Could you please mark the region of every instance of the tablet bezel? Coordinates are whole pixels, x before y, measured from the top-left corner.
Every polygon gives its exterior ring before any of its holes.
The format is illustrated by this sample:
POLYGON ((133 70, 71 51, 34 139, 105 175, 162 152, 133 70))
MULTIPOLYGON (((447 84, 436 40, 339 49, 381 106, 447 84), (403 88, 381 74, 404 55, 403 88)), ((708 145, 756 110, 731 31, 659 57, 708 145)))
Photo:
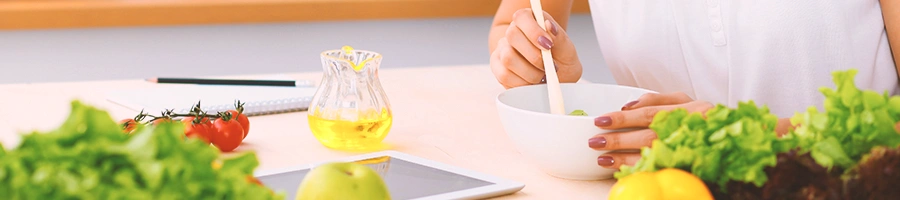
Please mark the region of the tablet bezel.
POLYGON ((524 183, 519 182, 468 169, 447 164, 392 150, 375 152, 321 162, 279 169, 267 170, 261 170, 253 174, 258 177, 294 171, 310 169, 319 165, 332 162, 351 162, 385 156, 398 159, 444 171, 485 181, 493 184, 484 186, 440 194, 418 198, 415 200, 438 199, 477 199, 501 196, 515 193, 521 190, 525 187, 524 183))

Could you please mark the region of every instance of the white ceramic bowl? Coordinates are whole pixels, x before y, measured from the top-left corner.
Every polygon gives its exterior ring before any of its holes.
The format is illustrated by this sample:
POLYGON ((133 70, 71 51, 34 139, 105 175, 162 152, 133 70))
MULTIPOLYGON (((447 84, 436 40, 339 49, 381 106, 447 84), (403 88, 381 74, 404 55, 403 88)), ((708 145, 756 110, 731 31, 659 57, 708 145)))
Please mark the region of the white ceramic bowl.
POLYGON ((656 93, 649 90, 624 86, 604 84, 574 83, 565 83, 560 85, 564 97, 565 109, 567 114, 574 110, 584 110, 589 116, 550 115, 549 103, 546 85, 537 85, 517 87, 505 91, 498 96, 496 102, 501 122, 506 132, 521 153, 530 159, 531 163, 536 165, 546 173, 559 178, 577 180, 599 180, 612 178, 613 174, 616 170, 603 168, 597 164, 597 158, 607 152, 591 149, 588 145, 588 140, 597 134, 610 132, 599 128, 594 125, 594 118, 606 113, 620 110, 624 104, 636 100, 645 93, 656 93))

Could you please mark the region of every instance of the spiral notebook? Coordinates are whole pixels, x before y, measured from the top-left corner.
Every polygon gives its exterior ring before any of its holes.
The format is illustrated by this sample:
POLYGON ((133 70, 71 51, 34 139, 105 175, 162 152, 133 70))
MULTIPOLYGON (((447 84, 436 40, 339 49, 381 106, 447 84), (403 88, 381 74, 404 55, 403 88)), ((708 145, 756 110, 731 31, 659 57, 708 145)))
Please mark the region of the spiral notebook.
POLYGON ((286 87, 264 86, 232 86, 210 85, 166 85, 169 87, 159 87, 113 91, 107 94, 107 100, 114 103, 124 106, 137 112, 142 110, 146 113, 153 114, 158 114, 170 108, 177 113, 188 113, 192 107, 200 101, 201 109, 211 114, 218 112, 230 110, 235 108, 235 101, 240 100, 244 105, 244 114, 251 116, 303 111, 307 110, 316 91, 317 87, 286 87))

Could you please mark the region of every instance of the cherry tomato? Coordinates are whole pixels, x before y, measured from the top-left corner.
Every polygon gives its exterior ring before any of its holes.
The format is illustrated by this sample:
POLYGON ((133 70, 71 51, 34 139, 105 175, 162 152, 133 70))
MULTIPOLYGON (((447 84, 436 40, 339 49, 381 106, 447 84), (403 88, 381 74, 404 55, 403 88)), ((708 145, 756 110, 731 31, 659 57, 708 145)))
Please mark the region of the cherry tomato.
POLYGON ((134 129, 136 128, 137 124, 137 122, 133 119, 123 119, 119 121, 119 125, 123 128, 123 132, 128 133, 126 134, 131 134, 134 129))
POLYGON ((243 135, 242 139, 247 137, 246 136, 248 135, 250 127, 249 120, 247 116, 241 113, 236 110, 228 110, 227 112, 231 113, 232 117, 238 121, 241 125, 243 129, 243 135))
POLYGON ((230 152, 237 148, 241 144, 243 135, 243 129, 238 121, 233 119, 225 120, 221 118, 215 120, 214 125, 215 129, 217 130, 212 139, 212 144, 219 148, 222 152, 230 152))
MULTIPOLYGON (((214 125, 213 126, 214 119, 208 118, 209 117, 205 117, 199 121, 206 126, 207 130, 210 133, 207 135, 210 142, 211 142, 213 137, 215 136, 217 131, 214 125)), ((182 122, 192 121, 196 118, 194 117, 186 117, 182 119, 182 122)))
POLYGON ((198 123, 204 126, 207 126, 208 129, 213 127, 213 119, 211 119, 207 117, 203 117, 202 119, 195 121, 195 117, 184 117, 181 121, 187 125, 189 124, 198 123))
POLYGON ((181 120, 185 125, 185 136, 191 138, 199 138, 208 144, 212 142, 212 135, 215 133, 210 130, 212 126, 210 124, 208 118, 202 118, 205 120, 194 120, 194 117, 188 117, 181 120))
POLYGON ((211 121, 209 125, 208 124, 208 129, 210 142, 212 144, 218 136, 219 135, 218 130, 211 121))
POLYGON ((172 119, 168 118, 160 118, 158 119, 153 121, 154 126, 155 125, 158 125, 162 123, 168 123, 175 122, 172 119))

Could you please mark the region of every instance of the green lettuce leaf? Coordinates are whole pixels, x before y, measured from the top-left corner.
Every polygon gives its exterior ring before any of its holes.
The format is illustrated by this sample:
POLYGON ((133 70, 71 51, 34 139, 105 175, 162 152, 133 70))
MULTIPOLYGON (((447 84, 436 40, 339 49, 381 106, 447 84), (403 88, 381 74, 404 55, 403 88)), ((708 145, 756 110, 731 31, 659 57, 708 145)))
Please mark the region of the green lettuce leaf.
POLYGON ((124 134, 108 113, 73 100, 69 116, 58 129, 44 133, 34 132, 24 135, 21 143, 14 149, 0 151, 0 199, 283 199, 282 195, 247 180, 258 163, 255 154, 249 152, 223 161, 217 149, 196 139, 183 139, 184 126, 180 123, 166 123, 156 126, 142 126, 131 135, 124 134), (223 162, 221 169, 213 169, 213 162, 223 162))
POLYGON ((776 162, 776 154, 788 150, 784 146, 788 146, 777 141, 777 136, 774 130, 778 118, 770 113, 767 107, 758 107, 753 101, 740 103, 736 109, 730 109, 722 105, 718 105, 704 113, 690 113, 683 109, 668 111, 663 111, 657 114, 649 127, 658 134, 658 139, 653 142, 653 148, 645 148, 641 150, 642 158, 633 166, 624 166, 614 175, 617 179, 636 172, 647 171, 654 171, 666 168, 678 168, 691 172, 704 181, 715 183, 723 186, 730 181, 746 182, 760 186, 768 180, 764 171, 766 167, 774 166, 776 162))
POLYGON ((789 120, 796 128, 778 139, 774 131, 778 117, 770 114, 766 106, 758 107, 752 101, 740 103, 736 109, 730 109, 720 105, 704 113, 689 113, 683 109, 659 112, 649 127, 659 135, 652 148, 643 148, 641 152, 642 158, 633 166, 624 166, 614 175, 618 179, 637 172, 654 171, 665 168, 676 168, 687 170, 706 182, 716 183, 723 191, 727 188, 725 184, 731 181, 749 183, 759 187, 766 183, 767 177, 764 170, 775 165, 778 153, 796 150, 799 155, 807 153, 820 165, 829 169, 851 170, 872 148, 884 147, 895 148, 900 146, 900 135, 893 127, 900 119, 900 97, 887 94, 861 90, 854 85, 855 69, 833 72, 834 89, 824 87, 819 90, 825 97, 823 104, 824 112, 812 105, 806 112, 797 113, 789 120))
POLYGON ((900 97, 890 97, 886 91, 882 94, 872 91, 863 91, 855 86, 854 80, 857 70, 851 69, 849 70, 833 72, 833 80, 836 85, 835 89, 824 87, 819 89, 825 97, 824 104, 824 112, 819 112, 816 107, 810 107, 805 113, 797 113, 791 120, 792 124, 800 126, 784 137, 804 153, 810 151, 814 159, 819 164, 830 169, 836 167, 846 170, 851 168, 866 154, 873 148, 880 146, 897 147, 900 143, 900 136, 893 127, 900 118, 900 97))

